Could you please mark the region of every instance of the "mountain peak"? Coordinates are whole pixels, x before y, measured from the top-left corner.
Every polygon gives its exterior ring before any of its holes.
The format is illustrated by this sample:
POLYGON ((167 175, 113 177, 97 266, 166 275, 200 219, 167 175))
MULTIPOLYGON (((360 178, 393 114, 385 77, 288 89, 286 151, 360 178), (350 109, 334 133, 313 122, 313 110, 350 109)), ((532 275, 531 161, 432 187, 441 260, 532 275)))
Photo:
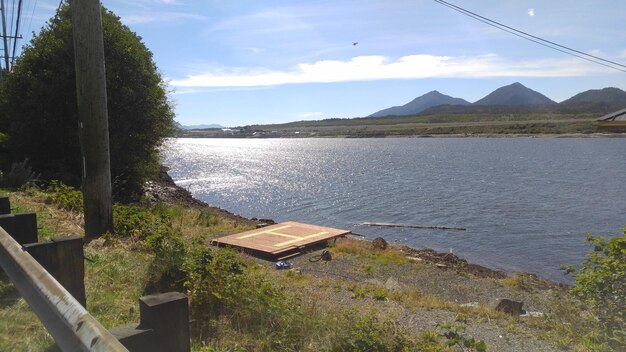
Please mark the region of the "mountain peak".
POLYGON ((462 99, 445 95, 435 90, 434 90, 414 99, 410 102, 402 106, 395 106, 387 109, 381 110, 369 116, 370 117, 399 116, 414 115, 434 106, 443 105, 470 105, 470 103, 462 99))
POLYGON ((609 88, 597 89, 593 89, 582 92, 560 103, 563 105, 593 104, 606 104, 608 109, 620 109, 626 106, 626 92, 618 88, 608 87, 609 88))
POLYGON ((557 103, 542 94, 526 87, 518 82, 499 88, 483 98, 475 102, 474 105, 510 105, 514 106, 525 105, 552 105, 557 103))

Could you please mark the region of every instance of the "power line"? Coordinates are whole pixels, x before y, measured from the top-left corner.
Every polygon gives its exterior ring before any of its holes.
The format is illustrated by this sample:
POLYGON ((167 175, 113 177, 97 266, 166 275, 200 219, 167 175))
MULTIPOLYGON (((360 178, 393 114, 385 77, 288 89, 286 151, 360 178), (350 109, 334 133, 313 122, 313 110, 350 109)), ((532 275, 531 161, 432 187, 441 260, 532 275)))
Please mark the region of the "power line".
POLYGON ((0 6, 2 7, 2 11, 1 15, 2 19, 2 32, 3 42, 4 54, 5 70, 9 71, 9 52, 8 48, 9 46, 7 41, 8 37, 6 29, 5 3, 4 0, 0 0, 0 6))
POLYGON ((503 24, 480 15, 455 5, 442 0, 433 0, 436 2, 472 18, 491 26, 519 37, 552 49, 581 59, 623 72, 626 72, 626 65, 625 65, 580 51, 539 37, 503 24))
POLYGON ((27 33, 30 33, 31 29, 32 22, 34 15, 38 0, 35 0, 31 13, 31 14, 28 27, 27 33))

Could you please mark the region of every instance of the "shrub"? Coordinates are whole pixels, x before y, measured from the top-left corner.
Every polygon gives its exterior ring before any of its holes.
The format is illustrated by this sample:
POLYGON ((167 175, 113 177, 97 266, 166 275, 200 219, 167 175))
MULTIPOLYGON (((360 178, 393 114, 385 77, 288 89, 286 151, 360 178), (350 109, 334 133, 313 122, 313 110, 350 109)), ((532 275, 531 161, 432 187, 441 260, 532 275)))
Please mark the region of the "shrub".
POLYGON ((172 234, 171 224, 168 218, 157 215, 153 213, 148 209, 137 205, 131 205, 113 204, 114 230, 114 235, 120 237, 129 237, 136 240, 150 239, 149 242, 152 241, 156 243, 158 238, 167 237, 172 234))
POLYGON ((380 321, 376 316, 368 316, 359 319, 354 322, 352 326, 346 328, 338 331, 331 348, 332 351, 353 351, 357 352, 384 351, 411 351, 416 350, 417 345, 409 336, 407 332, 397 327, 393 321, 380 321))
POLYGON ((82 192, 57 180, 52 180, 45 190, 47 194, 46 202, 55 204, 64 209, 71 211, 75 211, 79 212, 83 211, 83 197, 82 192))
POLYGON ((588 233, 586 241, 593 246, 593 250, 587 254, 582 267, 577 271, 570 267, 566 268, 568 272, 574 272, 575 284, 570 292, 590 306, 602 326, 603 339, 616 350, 626 349, 626 228, 623 228, 622 235, 606 240, 602 237, 594 237, 588 233))
POLYGON ((487 350, 487 344, 482 340, 476 340, 475 338, 467 336, 465 332, 466 328, 465 321, 457 316, 457 320, 462 323, 454 323, 446 322, 438 325, 440 335, 446 339, 446 344, 451 347, 458 346, 463 350, 468 347, 471 351, 484 352, 487 350))

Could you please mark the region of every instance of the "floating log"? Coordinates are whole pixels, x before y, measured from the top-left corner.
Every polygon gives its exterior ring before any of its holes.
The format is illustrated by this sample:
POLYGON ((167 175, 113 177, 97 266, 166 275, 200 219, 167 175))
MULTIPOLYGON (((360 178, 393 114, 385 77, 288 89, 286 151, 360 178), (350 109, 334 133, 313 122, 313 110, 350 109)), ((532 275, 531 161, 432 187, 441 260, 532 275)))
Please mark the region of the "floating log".
POLYGON ((430 229, 445 230, 449 230, 466 231, 466 228, 460 227, 433 226, 420 225, 402 224, 386 223, 368 222, 364 222, 360 225, 372 226, 387 227, 398 227, 415 228, 430 229))

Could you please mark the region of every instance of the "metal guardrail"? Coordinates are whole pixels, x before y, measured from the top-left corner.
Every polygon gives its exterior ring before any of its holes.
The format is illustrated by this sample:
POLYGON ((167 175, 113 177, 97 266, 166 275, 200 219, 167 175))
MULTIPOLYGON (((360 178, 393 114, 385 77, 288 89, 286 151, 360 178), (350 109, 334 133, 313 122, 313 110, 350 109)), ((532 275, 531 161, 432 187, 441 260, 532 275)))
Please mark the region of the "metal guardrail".
POLYGON ((117 339, 92 316, 88 313, 84 307, 62 286, 0 226, 0 265, 12 281, 14 285, 30 306, 33 311, 39 318, 60 348, 64 351, 128 351, 117 339))

